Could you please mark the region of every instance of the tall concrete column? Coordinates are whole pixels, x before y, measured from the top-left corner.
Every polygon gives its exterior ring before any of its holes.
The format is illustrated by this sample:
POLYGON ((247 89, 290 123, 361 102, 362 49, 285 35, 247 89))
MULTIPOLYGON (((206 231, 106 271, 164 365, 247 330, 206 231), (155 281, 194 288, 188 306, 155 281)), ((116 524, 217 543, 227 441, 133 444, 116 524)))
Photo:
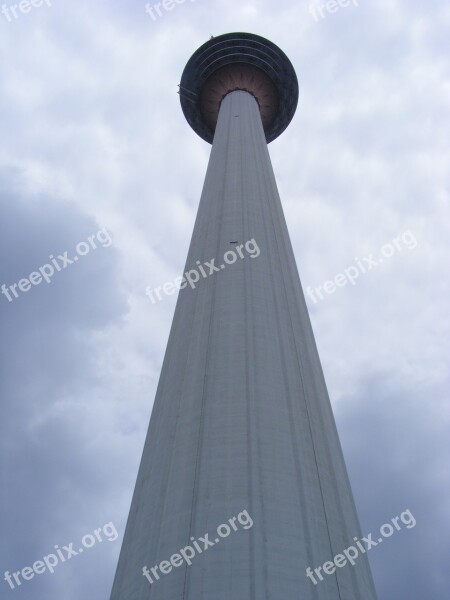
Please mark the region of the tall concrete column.
POLYGON ((360 556, 355 566, 342 567, 316 584, 306 577, 306 567, 318 567, 351 545, 361 532, 323 375, 267 148, 267 128, 263 124, 263 101, 252 91, 237 89, 225 92, 217 111, 211 155, 185 269, 200 271, 199 265, 210 264, 193 289, 188 285, 180 291, 110 600, 375 600, 376 596, 366 555, 360 556), (206 533, 214 544, 193 557, 192 564, 177 566, 149 582, 141 569, 158 565, 206 533), (240 524, 224 539, 218 538, 217 527, 246 510, 254 525, 245 528, 240 524))

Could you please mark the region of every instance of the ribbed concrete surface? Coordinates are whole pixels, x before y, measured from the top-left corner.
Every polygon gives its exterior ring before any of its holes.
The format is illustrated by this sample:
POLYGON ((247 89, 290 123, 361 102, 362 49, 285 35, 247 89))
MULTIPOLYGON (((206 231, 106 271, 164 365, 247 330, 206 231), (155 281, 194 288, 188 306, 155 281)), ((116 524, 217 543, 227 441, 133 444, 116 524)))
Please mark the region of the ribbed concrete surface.
POLYGON ((315 587, 305 575, 305 568, 319 566, 350 545, 360 530, 335 425, 269 157, 256 100, 245 91, 230 93, 223 102, 186 266, 186 270, 213 258, 220 265, 233 240, 243 244, 254 237, 262 253, 256 258, 246 257, 201 281, 195 290, 188 288, 180 292, 133 499, 111 600, 372 600, 376 598, 366 557, 361 557, 355 567, 343 567, 315 587), (216 527, 246 508, 255 523, 251 529, 238 531, 194 559, 191 567, 178 567, 151 586, 142 574, 142 566, 154 566, 208 531, 214 540, 216 527))

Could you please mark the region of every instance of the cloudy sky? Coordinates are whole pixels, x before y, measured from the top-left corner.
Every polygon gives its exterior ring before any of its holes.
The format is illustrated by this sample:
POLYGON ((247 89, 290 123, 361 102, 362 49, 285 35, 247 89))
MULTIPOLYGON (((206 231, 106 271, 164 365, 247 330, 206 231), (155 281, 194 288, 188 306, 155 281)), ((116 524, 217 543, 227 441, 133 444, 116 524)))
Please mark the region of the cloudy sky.
POLYGON ((153 20, 141 0, 54 0, 22 12, 8 0, 0 17, 1 84, 0 99, 1 286, 1 384, 1 510, 0 597, 33 600, 108 599, 176 299, 173 294, 152 305, 144 290, 174 280, 183 270, 210 149, 185 123, 176 93, 183 67, 194 50, 212 35, 245 30, 270 38, 288 54, 300 79, 300 104, 293 121, 284 134, 269 147, 304 288, 320 288, 323 300, 310 294, 307 299, 364 533, 369 533, 409 508, 418 524, 397 533, 369 555, 380 600, 444 600, 450 596, 449 375, 450 220, 449 197, 450 6, 442 0, 361 0, 329 12, 310 0, 187 0, 153 20), (2 573, 18 571, 72 542, 79 548, 81 538, 111 522, 118 532, 65 563, 11 590, 2 573), (326 294, 322 286, 353 266, 358 278, 326 294), (41 268, 53 274, 39 284, 10 288, 41 268), (378 263, 364 274, 358 266, 366 258, 378 263), (80 260, 67 264, 63 255, 74 257, 77 247, 80 260))

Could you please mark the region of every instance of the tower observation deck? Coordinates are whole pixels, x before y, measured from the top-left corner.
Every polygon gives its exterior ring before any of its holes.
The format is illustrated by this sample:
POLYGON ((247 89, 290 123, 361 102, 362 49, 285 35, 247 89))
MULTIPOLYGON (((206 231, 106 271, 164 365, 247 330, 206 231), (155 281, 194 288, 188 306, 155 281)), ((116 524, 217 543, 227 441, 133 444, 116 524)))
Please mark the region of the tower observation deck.
POLYGON ((180 87, 181 106, 186 119, 196 133, 206 141, 212 143, 221 103, 224 97, 231 92, 237 90, 246 91, 254 96, 258 104, 267 142, 271 142, 285 130, 293 117, 297 106, 299 92, 297 79, 293 66, 285 54, 273 43, 259 36, 246 33, 232 33, 213 38, 198 49, 189 60, 183 72, 180 87))
POLYGON ((292 63, 276 45, 258 35, 234 33, 213 38, 198 49, 187 63, 180 82, 180 105, 189 124, 212 148, 157 391, 110 600, 377 600, 367 556, 361 552, 354 565, 346 564, 326 574, 320 567, 361 539, 361 531, 328 394, 269 155, 267 144, 279 136, 293 119, 298 100, 298 83, 292 63))

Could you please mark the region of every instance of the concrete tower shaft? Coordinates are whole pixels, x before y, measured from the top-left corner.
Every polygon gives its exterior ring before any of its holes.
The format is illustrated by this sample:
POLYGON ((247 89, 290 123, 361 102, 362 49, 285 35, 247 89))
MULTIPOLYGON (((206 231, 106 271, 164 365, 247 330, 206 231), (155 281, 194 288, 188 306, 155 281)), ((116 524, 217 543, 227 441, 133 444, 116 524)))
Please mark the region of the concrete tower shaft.
MULTIPOLYGON (((361 555, 354 567, 341 568, 315 585, 306 576, 307 567, 316 568, 347 548, 361 532, 328 395, 269 156, 267 138, 279 131, 270 124, 263 128, 261 102, 252 91, 237 90, 226 93, 220 104, 211 153, 185 269, 190 270, 213 259, 220 270, 200 280, 194 290, 187 286, 179 294, 110 600, 377 600, 366 555, 361 555), (246 509, 254 524, 249 530, 238 529, 194 558, 191 565, 173 566, 150 585, 141 569, 157 566, 206 533, 215 543, 217 526, 246 509), (224 261, 227 252, 252 240, 259 252, 236 259, 233 264, 224 261)), ((199 103, 190 114, 201 133, 208 130, 199 103)))

